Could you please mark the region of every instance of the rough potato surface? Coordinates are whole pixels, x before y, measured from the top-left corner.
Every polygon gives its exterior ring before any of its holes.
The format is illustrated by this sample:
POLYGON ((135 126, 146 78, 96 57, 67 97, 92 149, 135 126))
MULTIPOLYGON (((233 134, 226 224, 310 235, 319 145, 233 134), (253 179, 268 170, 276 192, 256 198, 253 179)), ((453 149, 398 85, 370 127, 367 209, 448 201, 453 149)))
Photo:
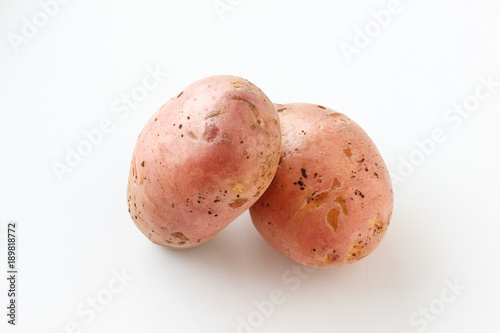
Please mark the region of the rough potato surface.
POLYGON ((357 261, 371 253, 378 246, 386 232, 392 212, 393 204, 393 193, 389 173, 379 152, 370 138, 356 123, 344 115, 322 106, 306 104, 277 105, 282 131, 282 154, 277 173, 270 187, 250 210, 253 222, 260 233, 275 249, 292 259, 306 265, 318 267, 338 266, 357 261))
POLYGON ((132 157, 127 194, 129 211, 137 227, 154 243, 173 248, 186 248, 198 245, 211 238, 252 205, 264 192, 271 182, 276 171, 280 156, 281 140, 279 120, 275 107, 262 91, 247 80, 233 76, 213 76, 193 83, 159 109, 146 124, 139 136, 132 157))

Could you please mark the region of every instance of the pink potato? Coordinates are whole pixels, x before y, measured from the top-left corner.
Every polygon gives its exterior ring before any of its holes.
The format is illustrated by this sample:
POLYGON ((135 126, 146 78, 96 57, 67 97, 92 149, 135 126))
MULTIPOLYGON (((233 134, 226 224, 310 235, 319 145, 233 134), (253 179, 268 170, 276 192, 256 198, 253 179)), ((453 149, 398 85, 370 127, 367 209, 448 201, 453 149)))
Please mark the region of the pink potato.
POLYGON ((246 210, 262 195, 271 182, 276 171, 280 156, 281 142, 279 119, 274 105, 260 89, 245 79, 233 76, 212 76, 193 83, 159 109, 147 123, 138 137, 132 158, 128 186, 128 207, 133 220, 142 233, 154 243, 171 248, 188 248, 201 244, 215 235, 246 210))
POLYGON ((272 247, 297 262, 310 266, 321 267, 338 266, 354 262, 368 255, 378 246, 386 232, 392 212, 393 204, 392 186, 389 174, 381 155, 368 135, 354 122, 344 115, 322 106, 307 104, 287 104, 277 106, 281 124, 282 136, 282 150, 280 163, 275 178, 268 189, 250 210, 252 221, 259 232, 272 247))

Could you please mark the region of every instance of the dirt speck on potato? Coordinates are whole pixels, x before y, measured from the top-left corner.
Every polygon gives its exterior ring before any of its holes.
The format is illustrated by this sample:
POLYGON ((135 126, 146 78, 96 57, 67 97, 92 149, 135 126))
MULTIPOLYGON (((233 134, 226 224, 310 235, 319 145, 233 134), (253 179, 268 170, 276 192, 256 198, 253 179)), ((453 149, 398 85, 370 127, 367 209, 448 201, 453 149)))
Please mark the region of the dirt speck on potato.
POLYGON ((358 195, 362 197, 360 198, 365 198, 365 196, 361 191, 357 190, 355 191, 355 195, 358 195))
POLYGON ((306 169, 302 168, 301 167, 301 172, 304 178, 308 178, 307 177, 306 169))

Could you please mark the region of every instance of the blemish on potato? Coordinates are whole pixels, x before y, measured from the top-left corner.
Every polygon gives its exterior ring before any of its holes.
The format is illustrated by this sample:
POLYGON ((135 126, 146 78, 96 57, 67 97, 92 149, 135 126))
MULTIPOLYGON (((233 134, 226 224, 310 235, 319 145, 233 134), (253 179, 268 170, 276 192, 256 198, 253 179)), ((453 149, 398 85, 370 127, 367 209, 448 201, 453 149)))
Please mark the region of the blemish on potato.
POLYGON ((211 142, 216 138, 220 131, 220 130, 215 124, 211 124, 207 126, 206 126, 204 134, 204 139, 209 142, 211 142))
POLYGON ((332 253, 327 253, 327 254, 323 256, 322 261, 326 263, 332 262, 337 260, 339 256, 332 253))
POLYGON ((239 98, 235 98, 232 100, 246 104, 252 111, 255 115, 257 118, 257 112, 255 104, 247 100, 239 98))
POLYGON ((343 150, 344 153, 349 159, 352 155, 352 153, 350 148, 347 148, 343 150))
POLYGON ((341 197, 339 196, 333 201, 341 206, 343 214, 346 215, 348 214, 348 210, 347 209, 345 200, 341 197))
POLYGON ((183 90, 182 92, 178 94, 177 98, 181 97, 183 93, 183 90))
POLYGON ((314 204, 309 208, 313 209, 317 209, 321 207, 326 201, 328 197, 328 191, 324 192, 323 192, 315 196, 311 196, 311 197, 307 199, 307 203, 314 201, 314 204))
POLYGON ((236 82, 232 82, 230 83, 234 86, 232 87, 238 88, 242 88, 246 86, 242 83, 238 81, 234 81, 236 82))
MULTIPOLYGON (((241 184, 235 184, 236 185, 233 185, 232 189, 235 193, 236 192, 240 193, 246 190, 245 189, 241 184)), ((227 190, 225 190, 224 193, 227 193, 227 190)))
POLYGON ((279 113, 280 113, 288 109, 286 108, 281 108, 276 111, 279 113))
POLYGON ((341 184, 337 178, 334 178, 334 180, 331 187, 331 190, 335 190, 341 187, 341 184))
POLYGON ((334 232, 336 232, 338 228, 338 222, 340 214, 340 213, 336 208, 332 208, 327 214, 327 222, 330 226, 334 232))
POLYGON ((144 167, 145 165, 145 161, 142 161, 141 166, 144 167))
POLYGON ((218 116, 224 113, 220 110, 218 111, 213 111, 208 114, 205 116, 205 120, 206 120, 213 117, 218 116))
POLYGON ((317 107, 325 110, 328 109, 326 107, 319 105, 317 105, 317 107))
POLYGON ((382 219, 378 218, 377 218, 370 220, 370 223, 373 228, 373 234, 379 233, 384 231, 384 227, 382 219))
POLYGON ((231 203, 229 205, 232 209, 238 208, 244 205, 248 200, 247 198, 239 198, 237 199, 236 199, 231 203))
POLYGON ((188 237, 181 231, 176 231, 178 232, 171 233, 171 237, 172 236, 182 241, 189 241, 189 237, 188 237))
POLYGON ((362 256, 362 250, 359 244, 356 244, 352 246, 350 251, 347 257, 347 262, 356 261, 361 259, 365 256, 362 256))

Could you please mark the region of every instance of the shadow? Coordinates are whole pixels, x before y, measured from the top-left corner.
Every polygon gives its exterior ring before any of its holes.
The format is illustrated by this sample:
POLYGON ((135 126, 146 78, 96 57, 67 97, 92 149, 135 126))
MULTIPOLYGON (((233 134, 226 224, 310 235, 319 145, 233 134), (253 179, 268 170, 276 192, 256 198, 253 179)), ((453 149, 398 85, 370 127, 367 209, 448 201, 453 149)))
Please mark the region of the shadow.
POLYGON ((222 276, 230 276, 234 279, 248 279, 259 280, 276 277, 293 262, 273 249, 260 235, 255 228, 247 211, 214 237, 203 244, 189 249, 171 249, 159 246, 155 247, 156 251, 168 261, 183 266, 191 266, 204 272, 222 276))
MULTIPOLYGON (((410 194, 396 204, 391 224, 383 241, 373 253, 357 262, 341 267, 310 269, 293 261, 275 250, 261 237, 251 222, 250 215, 246 212, 213 238, 202 245, 189 249, 177 250, 149 244, 143 246, 138 257, 148 261, 140 264, 148 271, 143 281, 157 285, 163 284, 165 288, 156 288, 155 292, 167 300, 180 294, 192 301, 189 306, 204 312, 208 303, 218 307, 219 311, 234 311, 243 317, 255 310, 252 302, 268 299, 271 291, 278 289, 282 291, 291 307, 305 304, 319 312, 327 310, 336 313, 335 320, 342 327, 348 327, 353 318, 349 311, 363 315, 377 324, 379 319, 374 315, 389 316, 381 322, 391 323, 390 331, 400 331, 408 327, 408 316, 417 309, 421 303, 438 296, 433 288, 442 288, 443 279, 436 273, 446 259, 439 252, 439 243, 430 235, 433 231, 422 228, 421 217, 415 213, 415 198, 410 194)), ((235 327, 235 317, 229 316, 224 326, 235 327)))

